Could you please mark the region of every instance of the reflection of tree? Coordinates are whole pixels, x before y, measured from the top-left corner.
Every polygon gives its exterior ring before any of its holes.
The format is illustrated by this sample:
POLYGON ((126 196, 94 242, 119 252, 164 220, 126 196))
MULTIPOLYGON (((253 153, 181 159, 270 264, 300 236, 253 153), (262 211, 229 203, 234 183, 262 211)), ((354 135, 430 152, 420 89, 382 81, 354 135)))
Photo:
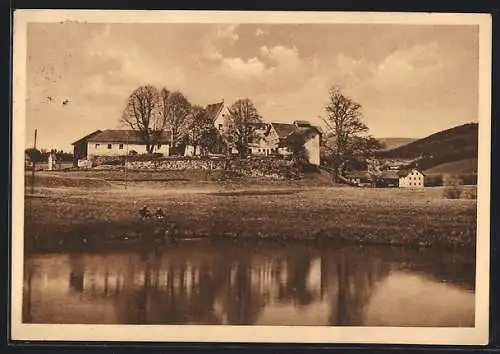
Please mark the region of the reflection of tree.
POLYGON ((85 272, 84 265, 84 261, 80 254, 69 254, 69 265, 70 269, 69 280, 69 287, 73 290, 81 293, 84 289, 84 276, 85 272))
POLYGON ((330 296, 331 305, 329 321, 331 325, 338 325, 342 326, 353 325, 363 325, 363 318, 364 308, 374 292, 376 283, 387 276, 389 269, 388 264, 381 264, 379 260, 367 257, 363 253, 346 252, 340 251, 328 259, 322 258, 326 266, 321 269, 329 273, 322 275, 327 279, 328 287, 327 291, 330 296))
POLYGON ((33 270, 30 264, 25 264, 25 273, 24 275, 25 279, 25 283, 23 291, 22 314, 22 323, 28 323, 32 321, 31 310, 32 312, 32 286, 33 270))
POLYGON ((280 287, 280 300, 285 301, 290 300, 304 306, 310 304, 314 301, 314 297, 310 290, 307 286, 307 282, 310 270, 312 258, 310 254, 306 252, 300 252, 287 259, 287 282, 280 287))
MULTIPOLYGON (((137 255, 119 255, 119 266, 113 266, 106 257, 89 259, 77 254, 69 255, 69 285, 74 296, 76 291, 80 301, 106 300, 116 310, 118 323, 129 324, 256 324, 265 306, 273 306, 277 302, 307 307, 318 301, 329 301, 329 325, 363 325, 363 312, 378 285, 392 269, 409 269, 429 275, 451 272, 452 265, 465 267, 467 263, 464 257, 442 255, 438 260, 424 253, 385 249, 345 249, 309 250, 298 247, 292 247, 274 252, 240 248, 236 246, 209 253, 204 250, 175 252, 170 250, 160 253, 137 255), (316 259, 320 260, 320 274, 314 274, 316 259)), ((26 268, 23 310, 23 321, 29 321, 30 305, 29 292, 32 275, 31 268, 26 268)), ((283 322, 274 324, 283 326, 287 322, 283 322)))
POLYGON ((224 300, 224 306, 226 313, 228 322, 231 324, 249 325, 255 323, 255 322, 259 316, 264 304, 262 294, 258 293, 252 286, 251 277, 250 275, 252 270, 251 263, 247 258, 241 260, 233 263, 234 281, 226 290, 226 296, 224 300))

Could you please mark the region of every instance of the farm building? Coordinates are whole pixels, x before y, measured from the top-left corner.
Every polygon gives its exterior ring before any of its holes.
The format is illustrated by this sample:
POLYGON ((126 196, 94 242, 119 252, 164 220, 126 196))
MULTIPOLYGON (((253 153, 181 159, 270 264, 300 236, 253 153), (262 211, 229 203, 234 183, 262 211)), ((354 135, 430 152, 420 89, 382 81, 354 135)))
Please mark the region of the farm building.
POLYGON ((355 185, 361 186, 362 185, 370 185, 371 183, 370 177, 367 171, 351 171, 346 174, 346 179, 351 183, 355 185))
POLYGON ((407 169, 398 171, 399 183, 399 187, 414 188, 419 188, 424 187, 424 174, 419 170, 415 168, 407 169))
MULTIPOLYGON (((298 142, 303 145, 306 157, 309 163, 316 165, 320 165, 320 153, 321 131, 318 127, 312 125, 306 121, 300 121, 296 120, 292 124, 288 123, 266 122, 253 124, 255 135, 254 139, 249 144, 249 154, 257 156, 264 156, 275 155, 290 156, 294 154, 291 147, 291 142, 298 142)), ((223 108, 223 101, 212 112, 216 112, 213 117, 214 124, 218 131, 222 134, 228 126, 228 115, 223 108)), ((233 153, 237 153, 236 149, 233 149, 233 153)))
MULTIPOLYGON (((74 149, 74 158, 76 162, 90 159, 94 156, 123 156, 134 152, 140 154, 147 153, 146 146, 140 132, 133 130, 105 130, 103 131, 96 131, 73 143, 74 149)), ((157 143, 154 147, 153 152, 168 155, 170 146, 170 134, 164 131, 157 143)))
MULTIPOLYGON (((391 169, 382 171, 377 181, 374 185, 378 187, 391 187, 414 188, 424 187, 424 174, 419 170, 415 168, 407 170, 391 170, 391 169)), ((354 185, 363 186, 371 185, 372 182, 367 171, 353 171, 346 174, 347 180, 354 185)))
MULTIPOLYGON (((266 156, 272 155, 291 156, 302 147, 301 152, 303 156, 310 164, 320 165, 320 153, 321 129, 305 121, 294 121, 293 124, 287 123, 270 123, 266 122, 253 124, 255 136, 249 144, 249 155, 266 156)), ((140 132, 132 130, 98 130, 72 143, 74 150, 74 165, 88 161, 93 156, 116 156, 125 155, 133 151, 140 154, 147 152, 140 132)), ((227 142, 223 138, 225 130, 228 126, 228 115, 224 107, 224 101, 206 106, 208 120, 219 133, 219 145, 226 146, 227 142)), ((171 148, 170 132, 164 131, 158 145, 154 147, 154 152, 168 155, 171 148)), ((184 149, 184 156, 195 156, 201 154, 200 148, 187 144, 184 149)), ((238 152, 233 148, 232 152, 236 154, 238 152)))
POLYGON ((75 167, 78 166, 78 161, 81 160, 85 160, 87 159, 88 151, 88 139, 89 139, 98 134, 101 133, 101 130, 97 130, 93 132, 76 141, 72 143, 73 147, 73 164, 75 167))

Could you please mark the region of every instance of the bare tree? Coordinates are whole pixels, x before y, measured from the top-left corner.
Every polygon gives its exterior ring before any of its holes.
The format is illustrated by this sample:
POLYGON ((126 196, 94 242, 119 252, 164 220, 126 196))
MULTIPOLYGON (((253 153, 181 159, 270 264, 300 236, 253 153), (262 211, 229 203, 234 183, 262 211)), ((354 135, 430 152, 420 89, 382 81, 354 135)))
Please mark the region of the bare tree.
POLYGON ((201 140, 204 130, 209 128, 211 124, 210 123, 207 116, 206 111, 203 107, 196 105, 191 108, 189 127, 186 137, 187 142, 192 146, 194 150, 193 152, 195 155, 197 150, 200 145, 201 140))
POLYGON ((177 91, 170 93, 166 89, 161 92, 161 114, 165 122, 165 127, 171 132, 171 145, 170 154, 178 154, 178 145, 186 136, 191 126, 190 116, 192 112, 190 103, 186 97, 181 93, 177 91))
POLYGON ((328 131, 323 140, 322 148, 325 162, 326 160, 341 176, 342 170, 348 161, 354 159, 364 159, 380 146, 379 142, 368 134, 368 127, 363 123, 362 118, 361 105, 342 93, 339 87, 335 86, 329 91, 329 101, 325 108, 326 116, 322 118, 328 131))
POLYGON ((328 115, 323 120, 327 127, 332 133, 335 140, 334 147, 336 151, 336 154, 341 156, 347 152, 350 138, 366 132, 368 131, 368 127, 362 122, 361 105, 343 94, 338 87, 335 86, 331 88, 329 95, 329 101, 325 109, 328 115))
POLYGON ((239 99, 228 109, 229 113, 228 117, 225 123, 225 136, 228 143, 228 147, 235 147, 241 158, 245 158, 248 153, 248 148, 249 144, 255 136, 255 123, 263 123, 262 119, 252 101, 248 99, 239 99))
POLYGON ((121 122, 129 126, 140 133, 146 146, 147 152, 152 153, 155 145, 157 144, 162 131, 165 127, 164 122, 160 113, 158 105, 159 101, 159 93, 157 89, 149 84, 136 89, 129 97, 121 118, 121 122))

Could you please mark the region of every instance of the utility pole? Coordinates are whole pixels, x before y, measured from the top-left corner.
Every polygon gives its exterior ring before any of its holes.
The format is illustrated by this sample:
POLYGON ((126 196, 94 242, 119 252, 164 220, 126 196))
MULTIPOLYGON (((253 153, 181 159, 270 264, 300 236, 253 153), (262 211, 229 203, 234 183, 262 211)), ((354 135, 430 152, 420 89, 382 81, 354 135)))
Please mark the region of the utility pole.
POLYGON ((127 189, 127 167, 129 148, 129 133, 130 132, 126 131, 126 153, 124 163, 125 182, 125 189, 127 189))
MULTIPOLYGON (((31 192, 32 196, 34 193, 35 175, 35 171, 36 163, 35 158, 34 158, 32 162, 32 177, 31 192)), ((35 129, 34 134, 34 146, 33 144, 34 151, 36 151, 37 132, 37 129, 35 129)), ((35 157, 35 154, 36 153, 33 153, 33 157, 35 157)))

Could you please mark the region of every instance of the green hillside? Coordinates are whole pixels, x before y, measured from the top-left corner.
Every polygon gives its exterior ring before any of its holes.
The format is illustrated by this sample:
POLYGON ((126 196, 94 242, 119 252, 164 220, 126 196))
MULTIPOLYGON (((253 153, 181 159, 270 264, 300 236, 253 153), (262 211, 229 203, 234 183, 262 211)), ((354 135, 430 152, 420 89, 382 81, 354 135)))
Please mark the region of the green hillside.
POLYGON ((421 139, 416 140, 405 145, 397 147, 393 149, 379 151, 377 154, 379 158, 402 159, 419 159, 415 162, 421 169, 426 170, 445 163, 467 159, 477 159, 478 127, 478 123, 470 123, 441 131, 421 139))
POLYGON ((477 173, 477 169, 478 159, 476 158, 472 158, 470 159, 466 159, 450 162, 444 163, 433 167, 425 171, 426 174, 453 174, 457 175, 464 174, 472 174, 477 173))

